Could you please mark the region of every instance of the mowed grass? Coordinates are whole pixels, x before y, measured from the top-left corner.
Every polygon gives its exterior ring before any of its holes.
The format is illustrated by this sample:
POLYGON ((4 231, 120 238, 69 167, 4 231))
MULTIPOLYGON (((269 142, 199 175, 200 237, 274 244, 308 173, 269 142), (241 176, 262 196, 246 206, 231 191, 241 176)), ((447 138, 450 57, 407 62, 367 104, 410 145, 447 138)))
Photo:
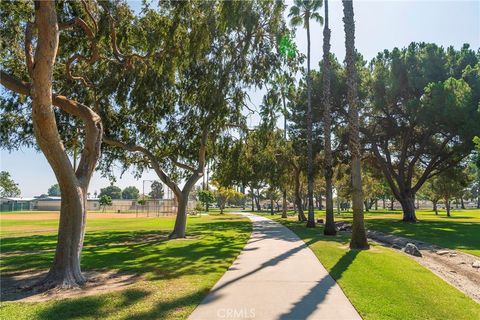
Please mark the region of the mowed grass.
MULTIPOLYGON (((402 211, 388 211, 382 210, 367 212, 365 214, 365 219, 367 228, 420 240, 443 247, 458 250, 478 256, 480 256, 480 209, 469 209, 465 210, 452 210, 451 217, 447 217, 444 210, 440 210, 438 215, 429 210, 417 210, 416 214, 419 222, 415 223, 407 223, 401 222, 402 216, 402 211)), ((338 220, 346 220, 351 221, 352 215, 350 212, 334 216, 338 220)), ((317 212, 319 217, 324 218, 324 212, 317 212)))
MULTIPOLYGON (((97 219, 88 221, 82 260, 82 270, 112 270, 141 276, 143 280, 121 291, 86 297, 34 303, 10 302, 1 302, 0 319, 185 319, 228 268, 244 246, 251 234, 251 224, 247 219, 237 215, 212 215, 188 218, 188 231, 189 239, 167 241, 165 238, 174 225, 174 218, 145 218, 97 219)), ((35 235, 15 234, 15 229, 38 227, 43 228, 56 228, 58 220, 29 221, 21 220, 3 220, 1 224, 1 248, 2 256, 0 270, 3 276, 22 271, 47 270, 53 258, 56 241, 56 233, 49 231, 40 231, 35 235)))
MULTIPOLYGON (((373 245, 371 249, 367 251, 350 250, 348 246, 349 238, 347 234, 340 234, 334 237, 327 237, 323 235, 323 226, 312 229, 305 228, 305 223, 296 222, 296 217, 290 216, 287 221, 276 214, 273 218, 287 226, 306 242, 330 274, 339 284, 349 299, 364 319, 458 319, 480 319, 480 305, 444 281, 409 257, 392 249, 373 245)), ((272 218, 269 214, 265 216, 272 218)))

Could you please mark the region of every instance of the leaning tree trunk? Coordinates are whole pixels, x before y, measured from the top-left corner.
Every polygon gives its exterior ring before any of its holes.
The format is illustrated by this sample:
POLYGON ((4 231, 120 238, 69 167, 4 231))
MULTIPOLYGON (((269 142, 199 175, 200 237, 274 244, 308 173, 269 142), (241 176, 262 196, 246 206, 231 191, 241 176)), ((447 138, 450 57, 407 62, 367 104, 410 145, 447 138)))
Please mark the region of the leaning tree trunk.
POLYGON ((349 106, 348 115, 349 143, 351 158, 352 196, 353 223, 352 224, 352 238, 350 244, 350 248, 355 249, 369 249, 364 223, 363 210, 362 179, 361 178, 361 161, 359 131, 358 100, 357 85, 357 78, 355 62, 355 31, 353 5, 352 1, 343 0, 345 37, 346 53, 347 85, 347 98, 349 106))
POLYGON ((38 30, 37 46, 34 59, 27 53, 27 65, 31 66, 32 84, 31 90, 32 104, 32 117, 34 133, 39 146, 53 170, 58 182, 61 192, 62 200, 57 244, 53 263, 46 277, 39 284, 42 288, 60 287, 69 288, 82 285, 85 281, 80 268, 80 256, 83 244, 86 216, 86 202, 88 186, 100 153, 100 147, 103 130, 100 119, 90 108, 71 101, 64 97, 56 96, 52 97, 53 68, 58 47, 59 33, 54 1, 37 1, 35 5, 35 23, 38 30), (57 125, 53 108, 53 104, 57 105, 63 110, 83 120, 85 124, 85 144, 78 168, 75 172, 66 153, 58 132, 57 125))
POLYGON ((186 195, 183 191, 180 195, 176 195, 178 204, 176 218, 173 231, 169 234, 169 239, 185 238, 186 236, 187 209, 188 203, 188 192, 186 195))
POLYGON ((323 93, 324 115, 324 138, 325 160, 324 173, 326 185, 326 216, 324 232, 325 235, 336 235, 336 229, 334 221, 333 202, 333 185, 332 181, 333 177, 333 163, 331 145, 331 117, 330 88, 330 34, 328 14, 328 0, 325 0, 325 23, 323 33, 324 38, 323 43, 323 93))

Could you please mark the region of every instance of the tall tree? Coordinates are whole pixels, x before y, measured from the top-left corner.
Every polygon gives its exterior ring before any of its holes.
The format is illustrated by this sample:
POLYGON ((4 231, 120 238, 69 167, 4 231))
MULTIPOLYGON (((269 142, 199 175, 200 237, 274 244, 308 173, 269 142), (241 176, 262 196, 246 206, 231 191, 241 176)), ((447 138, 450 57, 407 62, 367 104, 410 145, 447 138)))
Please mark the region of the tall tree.
POLYGON ((174 43, 159 42, 161 53, 172 51, 177 65, 169 74, 163 71, 173 63, 171 59, 159 59, 155 56, 149 56, 142 65, 132 68, 130 79, 115 79, 118 84, 108 95, 111 99, 103 101, 107 126, 104 140, 109 146, 101 168, 109 172, 111 163, 118 159, 127 167, 134 166, 139 172, 152 167, 159 177, 173 192, 178 202, 176 221, 169 238, 182 238, 186 236, 187 206, 189 195, 196 182, 203 176, 209 148, 218 137, 233 125, 238 125, 246 98, 245 87, 261 85, 277 64, 274 49, 276 37, 283 27, 281 3, 275 1, 253 2, 231 2, 209 1, 205 2, 173 2, 170 16, 174 17, 175 23, 170 23, 171 29, 166 31, 165 35, 173 34, 174 43), (150 94, 153 89, 155 95, 150 94))
POLYGON ((15 197, 20 196, 21 192, 18 186, 11 177, 9 172, 5 171, 1 171, 0 174, 0 196, 3 197, 15 197))
POLYGON ((401 203, 403 211, 403 221, 416 222, 414 201, 415 195, 426 180, 456 165, 470 153, 473 147, 472 137, 480 132, 480 113, 478 109, 480 98, 480 67, 476 53, 465 44, 460 51, 450 48, 446 50, 434 44, 420 43, 411 43, 408 47, 401 49, 396 48, 378 54, 371 64, 373 71, 371 89, 371 102, 366 106, 368 123, 365 131, 368 143, 380 166, 396 199, 401 203))
MULTIPOLYGON (((2 111, 8 116, 2 117, 2 122, 11 120, 11 109, 17 111, 18 119, 22 118, 23 130, 18 130, 18 124, 1 128, 8 128, 7 136, 2 129, 2 144, 10 148, 15 148, 22 144, 31 144, 31 126, 38 146, 47 159, 54 172, 61 190, 62 202, 57 244, 53 263, 47 275, 39 284, 40 288, 61 287, 74 287, 82 284, 86 281, 80 270, 80 258, 85 228, 87 189, 100 153, 101 136, 103 131, 100 117, 89 106, 53 93, 53 77, 59 42, 59 33, 77 27, 86 33, 88 40, 93 43, 96 24, 86 2, 76 3, 63 3, 57 8, 65 22, 58 23, 55 1, 36 1, 33 8, 27 2, 2 2, 6 19, 2 19, 2 41, 9 42, 7 46, 2 44, 2 48, 10 48, 2 52, 2 67, 0 83, 9 90, 7 97, 2 95, 2 111), (83 149, 78 166, 74 169, 65 150, 68 145, 64 141, 66 126, 58 126, 54 104, 63 113, 83 123, 83 149), (88 17, 89 24, 77 16, 72 16, 71 11, 88 17), (25 95, 31 98, 31 123, 28 116, 30 113, 25 95), (9 134, 20 136, 24 139, 7 141, 9 134), (25 25, 25 35, 19 37, 17 30, 21 30, 25 25), (35 21, 27 22, 33 11, 35 21), (18 49, 23 41, 24 52, 18 49), (25 64, 17 63, 25 59, 25 64), (35 30, 37 37, 34 41, 35 30)), ((81 54, 74 55, 70 49, 64 51, 61 58, 66 64, 67 76, 72 76, 70 66, 78 59, 87 58, 81 54), (65 58, 65 54, 73 56, 65 58)), ((96 50, 90 53, 95 56, 96 50)))
POLYGON ((347 84, 348 118, 349 146, 351 161, 352 204, 353 215, 352 236, 350 243, 350 248, 355 249, 368 249, 369 245, 367 239, 364 223, 363 206, 362 181, 361 172, 361 147, 359 134, 358 97, 355 46, 355 27, 353 5, 353 1, 349 0, 342 0, 343 5, 346 55, 347 84))
POLYGON ((112 185, 100 189, 100 192, 99 197, 106 196, 108 196, 112 199, 122 199, 122 192, 121 188, 118 187, 112 184, 112 185))
POLYGON ((331 126, 330 77, 330 37, 331 33, 329 27, 328 4, 328 0, 325 0, 325 14, 323 36, 323 87, 324 127, 324 152, 325 156, 324 163, 325 188, 326 204, 326 218, 324 232, 325 235, 336 235, 336 229, 334 221, 333 206, 333 185, 332 181, 333 175, 333 165, 331 139, 331 126))
POLYGON ((307 80, 307 147, 307 182, 308 204, 308 214, 307 227, 315 227, 314 205, 313 196, 313 181, 314 177, 313 166, 312 127, 313 116, 312 113, 312 96, 311 92, 312 88, 311 84, 310 65, 310 49, 311 45, 310 34, 310 19, 312 19, 323 24, 323 19, 317 11, 319 10, 322 5, 322 1, 314 0, 303 1, 301 0, 295 0, 293 5, 290 9, 289 17, 291 17, 291 22, 292 26, 298 26, 303 25, 307 32, 307 72, 306 76, 307 80))

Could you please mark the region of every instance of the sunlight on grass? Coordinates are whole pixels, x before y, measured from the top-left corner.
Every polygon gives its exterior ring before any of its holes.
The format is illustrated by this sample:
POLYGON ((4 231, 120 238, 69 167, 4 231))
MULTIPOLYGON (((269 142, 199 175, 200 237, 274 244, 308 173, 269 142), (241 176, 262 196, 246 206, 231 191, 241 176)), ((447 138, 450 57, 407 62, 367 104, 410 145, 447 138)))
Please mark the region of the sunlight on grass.
POLYGON ((374 245, 370 250, 366 251, 348 250, 348 235, 340 234, 334 237, 323 236, 323 228, 307 229, 304 224, 297 222, 295 217, 291 217, 287 220, 281 219, 278 215, 273 218, 291 229, 305 241, 332 276, 340 285, 347 296, 364 319, 480 319, 480 305, 462 293, 410 258, 392 249, 374 245))
MULTIPOLYGON (((82 259, 82 270, 117 270, 121 272, 140 274, 145 280, 122 291, 88 297, 38 303, 3 302, 0 308, 0 319, 65 319, 70 318, 121 319, 182 319, 187 317, 231 264, 250 237, 251 223, 245 218, 235 215, 191 217, 188 220, 188 233, 193 239, 166 241, 166 237, 173 226, 173 218, 103 219, 92 220, 88 222, 82 259)), ((1 269, 2 275, 27 270, 37 271, 47 269, 53 257, 56 240, 56 235, 50 232, 43 232, 37 235, 29 236, 7 233, 7 238, 3 232, 1 237, 2 260, 1 269)), ((2 233, 4 226, 21 226, 23 222, 25 229, 31 227, 32 221, 2 221, 2 233)), ((41 224, 56 224, 55 220, 48 221, 34 221, 33 225, 41 224)))

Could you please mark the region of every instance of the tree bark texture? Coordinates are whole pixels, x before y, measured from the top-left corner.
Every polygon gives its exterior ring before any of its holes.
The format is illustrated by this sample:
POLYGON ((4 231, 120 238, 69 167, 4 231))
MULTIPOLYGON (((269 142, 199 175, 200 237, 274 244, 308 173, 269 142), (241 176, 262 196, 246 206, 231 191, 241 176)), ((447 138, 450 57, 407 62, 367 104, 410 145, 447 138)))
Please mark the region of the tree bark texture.
POLYGON ((352 238, 350 244, 350 248, 355 249, 368 249, 369 245, 367 239, 364 223, 363 210, 363 201, 361 171, 361 162, 359 128, 358 103, 357 80, 355 61, 355 30, 353 5, 352 1, 343 0, 344 16, 345 41, 346 51, 347 87, 347 98, 349 107, 348 112, 349 145, 351 160, 352 198, 353 219, 352 228, 352 238))

